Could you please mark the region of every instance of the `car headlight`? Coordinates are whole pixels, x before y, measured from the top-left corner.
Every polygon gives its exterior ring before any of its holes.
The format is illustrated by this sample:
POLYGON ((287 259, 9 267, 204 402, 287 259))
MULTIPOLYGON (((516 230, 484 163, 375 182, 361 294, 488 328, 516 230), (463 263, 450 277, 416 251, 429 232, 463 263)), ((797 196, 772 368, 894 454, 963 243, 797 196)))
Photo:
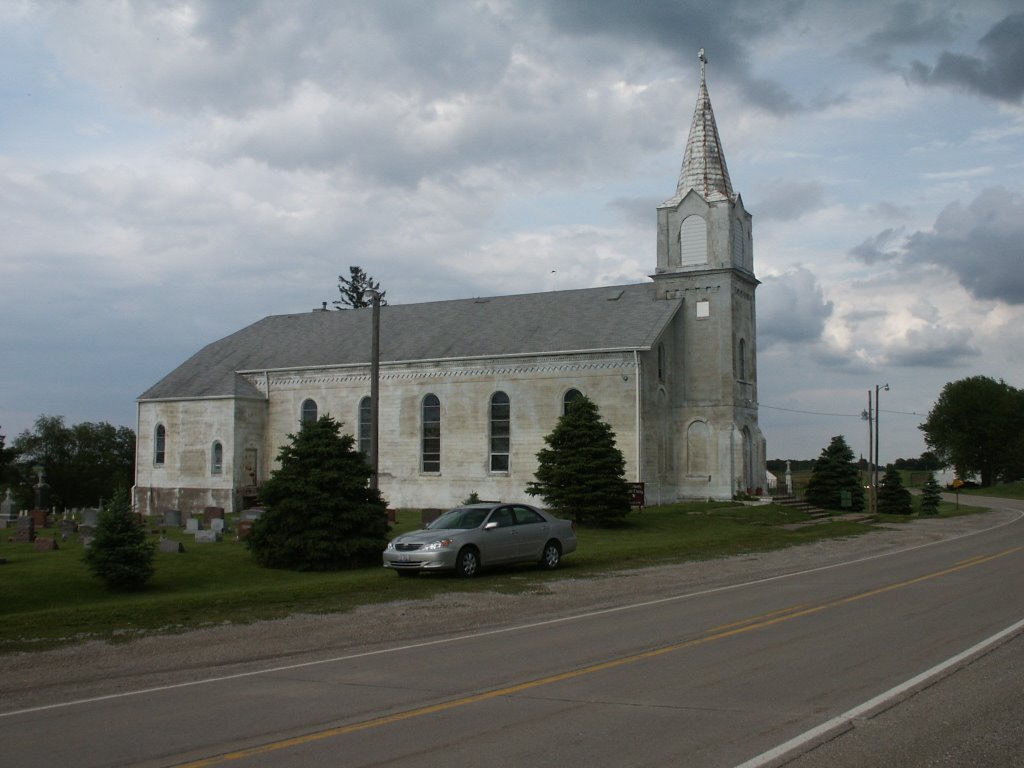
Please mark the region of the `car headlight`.
POLYGON ((425 545, 422 549, 425 551, 433 551, 446 548, 450 546, 454 543, 454 539, 450 538, 446 538, 437 540, 425 545))
POLYGON ((395 549, 395 542, 390 540, 386 546, 385 552, 386 551, 394 551, 395 549))

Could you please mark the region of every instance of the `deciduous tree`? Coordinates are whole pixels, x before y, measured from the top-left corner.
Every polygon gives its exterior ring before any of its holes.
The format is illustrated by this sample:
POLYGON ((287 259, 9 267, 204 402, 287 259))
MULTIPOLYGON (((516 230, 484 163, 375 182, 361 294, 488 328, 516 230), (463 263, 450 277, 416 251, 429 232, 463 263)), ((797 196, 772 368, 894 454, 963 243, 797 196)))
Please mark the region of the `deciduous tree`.
POLYGON ((945 466, 952 466, 961 479, 978 475, 982 486, 989 486, 998 481, 1007 482, 1024 477, 1024 392, 1005 383, 985 376, 975 376, 946 384, 924 423, 920 425, 928 445, 945 466))
POLYGON ((551 433, 544 438, 548 447, 537 453, 538 465, 534 481, 528 484, 527 493, 543 498, 548 508, 556 514, 584 523, 611 524, 622 520, 630 511, 629 487, 625 479, 625 460, 615 441, 614 433, 608 423, 601 421, 597 406, 589 398, 581 397, 572 402, 551 433))
POLYGON ((261 500, 266 508, 263 517, 255 522, 246 542, 257 562, 266 567, 316 571, 344 569, 379 563, 387 538, 388 527, 386 505, 378 490, 369 486, 371 470, 363 455, 355 450, 353 436, 340 434, 340 424, 328 415, 304 424, 298 434, 289 435, 290 443, 281 448, 278 457, 280 465, 261 488, 261 500))
POLYGON ((117 427, 105 422, 84 422, 68 427, 61 416, 42 415, 35 422, 33 431, 23 431, 16 439, 13 446, 22 483, 22 495, 34 482, 33 466, 42 466, 50 489, 50 499, 53 506, 77 507, 97 505, 104 499, 109 499, 117 487, 129 487, 134 483, 135 432, 128 427, 117 427))

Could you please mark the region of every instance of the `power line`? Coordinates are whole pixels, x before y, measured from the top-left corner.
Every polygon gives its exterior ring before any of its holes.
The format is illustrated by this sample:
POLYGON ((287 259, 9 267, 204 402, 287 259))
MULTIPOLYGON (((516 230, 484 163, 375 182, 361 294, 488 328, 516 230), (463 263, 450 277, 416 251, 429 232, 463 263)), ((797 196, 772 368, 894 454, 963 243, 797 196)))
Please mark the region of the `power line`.
MULTIPOLYGON (((757 403, 759 408, 774 410, 807 415, 814 415, 862 419, 864 415, 861 413, 852 414, 848 413, 840 413, 813 411, 796 409, 767 405, 761 403, 757 403)), ((907 412, 884 409, 880 409, 881 413, 902 415, 923 416, 928 415, 915 412, 907 412)))

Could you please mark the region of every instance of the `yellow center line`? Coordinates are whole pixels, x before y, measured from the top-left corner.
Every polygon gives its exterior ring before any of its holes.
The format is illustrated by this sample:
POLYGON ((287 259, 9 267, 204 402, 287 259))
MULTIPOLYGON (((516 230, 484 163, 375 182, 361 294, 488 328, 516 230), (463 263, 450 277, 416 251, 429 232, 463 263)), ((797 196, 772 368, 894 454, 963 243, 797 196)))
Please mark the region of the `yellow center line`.
POLYGON ((834 608, 904 588, 996 560, 1024 550, 1024 546, 1018 546, 994 554, 963 561, 945 569, 817 605, 804 604, 727 625, 704 636, 518 684, 358 722, 242 749, 179 765, 179 768, 204 768, 270 753, 319 741, 442 712, 519 693, 650 659, 761 629, 794 619, 812 615, 834 608))
POLYGON ((708 634, 713 634, 728 629, 754 623, 763 621, 767 619, 797 611, 805 608, 811 604, 805 603, 753 617, 749 617, 738 621, 711 628, 705 631, 708 634))

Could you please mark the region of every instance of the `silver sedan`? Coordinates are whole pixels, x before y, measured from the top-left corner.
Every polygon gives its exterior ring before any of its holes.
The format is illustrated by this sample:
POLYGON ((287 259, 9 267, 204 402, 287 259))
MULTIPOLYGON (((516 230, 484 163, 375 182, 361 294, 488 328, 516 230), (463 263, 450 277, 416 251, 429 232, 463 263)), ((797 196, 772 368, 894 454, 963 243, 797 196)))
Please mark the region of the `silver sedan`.
POLYGON ((398 536, 389 543, 383 554, 383 565, 403 576, 429 571, 452 570, 460 577, 473 577, 482 567, 521 562, 535 562, 547 569, 557 568, 562 557, 574 551, 577 544, 573 523, 553 516, 533 506, 513 503, 482 503, 451 509, 422 529, 398 536))

